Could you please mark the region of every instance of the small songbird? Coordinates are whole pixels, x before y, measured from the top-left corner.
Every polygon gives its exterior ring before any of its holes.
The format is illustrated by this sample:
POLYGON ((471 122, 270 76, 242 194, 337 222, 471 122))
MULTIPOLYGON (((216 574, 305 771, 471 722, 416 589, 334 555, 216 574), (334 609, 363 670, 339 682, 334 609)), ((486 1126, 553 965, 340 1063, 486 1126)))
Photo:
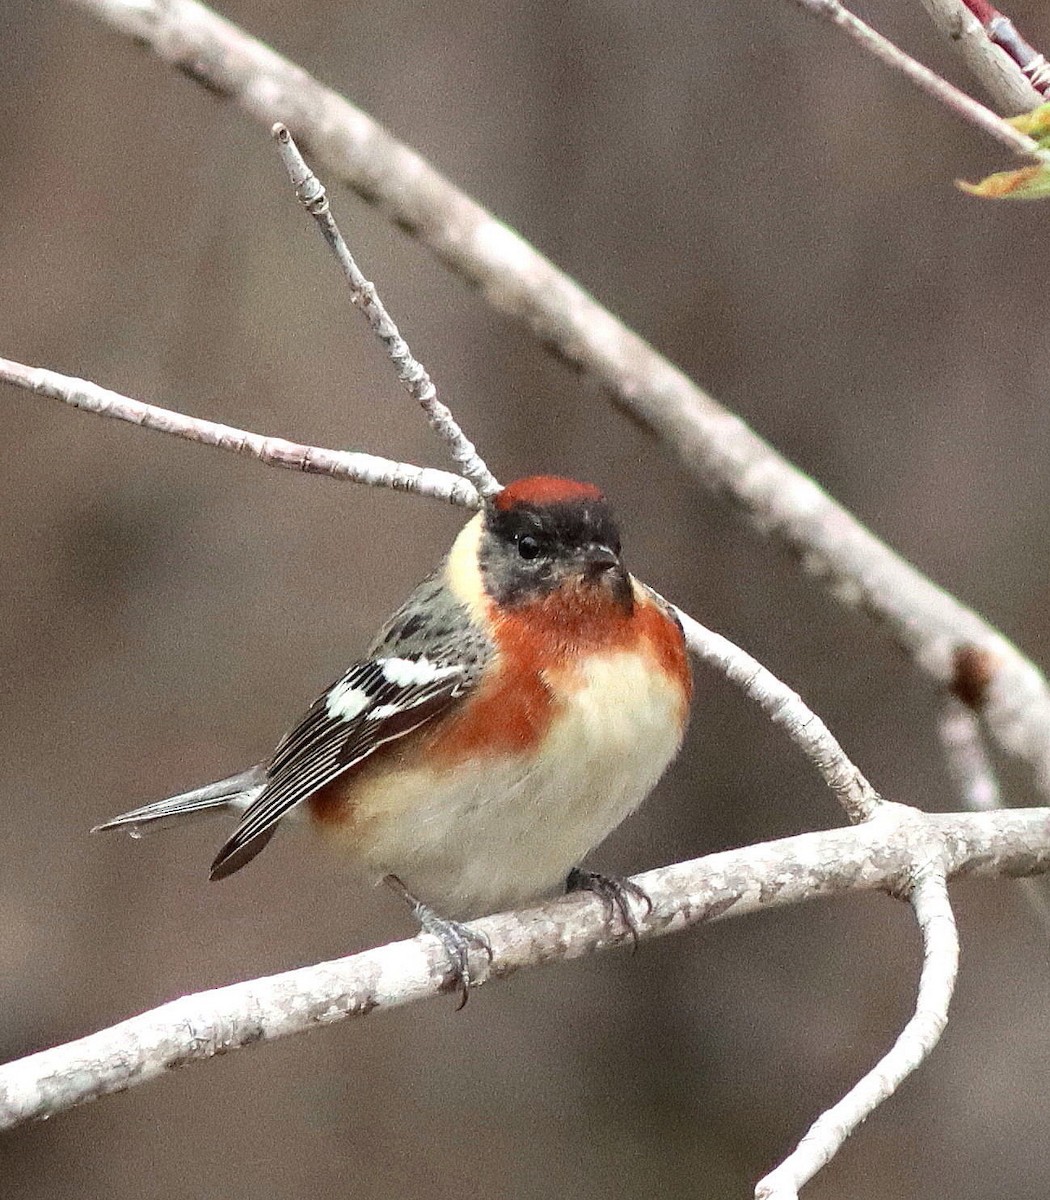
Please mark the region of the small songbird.
POLYGON ((682 631, 672 609, 626 571, 618 530, 603 494, 593 485, 540 475, 512 483, 491 497, 459 534, 444 562, 389 619, 366 654, 324 692, 278 746, 269 761, 219 782, 130 811, 97 827, 130 829, 225 810, 241 817, 212 864, 211 879, 223 879, 257 856, 292 809, 305 810, 316 829, 373 874, 388 878, 415 907, 418 918, 445 943, 466 996, 469 929, 453 921, 518 904, 560 885, 595 888, 630 921, 624 883, 577 869, 583 858, 642 802, 680 749, 688 714, 692 682, 682 631))

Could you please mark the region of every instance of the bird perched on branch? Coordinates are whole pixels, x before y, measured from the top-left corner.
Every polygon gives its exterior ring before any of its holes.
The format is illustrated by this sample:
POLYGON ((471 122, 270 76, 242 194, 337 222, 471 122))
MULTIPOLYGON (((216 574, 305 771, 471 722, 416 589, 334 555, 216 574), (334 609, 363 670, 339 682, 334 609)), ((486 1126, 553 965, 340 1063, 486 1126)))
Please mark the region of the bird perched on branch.
POLYGON ((470 931, 455 920, 518 904, 560 884, 597 889, 631 926, 630 884, 578 870, 581 859, 644 800, 680 748, 688 713, 691 679, 682 631, 673 611, 623 567, 619 532, 602 493, 591 485, 543 475, 514 482, 493 496, 459 534, 440 569, 421 584, 387 622, 367 653, 325 691, 264 763, 213 784, 135 809, 97 827, 131 829, 226 810, 240 818, 212 864, 211 879, 223 879, 256 857, 291 810, 302 809, 335 847, 392 883, 412 903, 423 926, 443 939, 465 999, 470 931))

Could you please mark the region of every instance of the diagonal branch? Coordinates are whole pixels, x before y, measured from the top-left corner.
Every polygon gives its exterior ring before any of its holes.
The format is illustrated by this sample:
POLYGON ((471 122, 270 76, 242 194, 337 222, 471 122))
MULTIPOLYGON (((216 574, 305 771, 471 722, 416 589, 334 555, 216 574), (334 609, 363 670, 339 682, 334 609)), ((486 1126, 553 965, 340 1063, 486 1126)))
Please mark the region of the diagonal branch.
POLYGON ((952 695, 947 700, 938 718, 938 732, 951 778, 956 790, 966 807, 972 811, 990 811, 1003 806, 999 786, 982 737, 979 721, 975 713, 952 695))
POLYGON ((832 1159, 852 1132, 924 1062, 939 1040, 946 1025, 958 970, 959 940, 942 867, 936 862, 921 869, 910 898, 921 931, 924 958, 914 1013, 890 1050, 840 1101, 821 1115, 788 1158, 758 1183, 755 1192, 755 1200, 797 1200, 798 1190, 832 1159))
POLYGON ((774 723, 782 728, 820 775, 842 805, 850 821, 856 823, 873 817, 885 802, 844 752, 821 718, 806 706, 802 698, 753 657, 722 636, 708 629, 680 609, 675 609, 684 629, 689 648, 700 660, 714 667, 740 688, 774 723))
POLYGON ((847 9, 837 0, 794 0, 797 4, 811 15, 827 21, 842 29, 849 37, 885 64, 905 75, 911 82, 964 119, 1003 144, 1016 154, 1026 157, 1042 157, 1037 142, 1014 129, 997 114, 962 91, 910 56, 847 9))
MULTIPOLYGON (((79 1040, 0 1066, 0 1130, 51 1116, 88 1101, 143 1083, 187 1063, 441 994, 452 986, 445 954, 435 937, 423 935, 334 961, 187 996, 79 1040)), ((904 889, 936 845, 947 876, 994 877, 1050 870, 1050 813, 1045 808, 976 814, 925 814, 898 804, 886 804, 876 819, 842 829, 813 833, 723 853, 641 874, 633 880, 652 898, 652 911, 636 914, 639 938, 648 939, 705 922, 857 890, 904 889)), ((603 900, 591 893, 575 893, 532 909, 485 918, 471 924, 492 943, 492 964, 481 954, 473 965, 481 982, 504 978, 525 967, 574 958, 632 941, 626 928, 610 929, 603 900)), ((916 893, 916 906, 928 948, 920 997, 925 1046, 946 1003, 953 951, 948 947, 942 896, 932 884, 916 893)), ((914 1060, 920 1047, 916 1030, 889 1066, 894 1075, 914 1060)))
POLYGON ((457 505, 476 509, 481 502, 472 483, 448 472, 397 462, 369 454, 316 447, 249 432, 149 404, 100 387, 94 383, 0 358, 0 380, 101 416, 110 417, 203 444, 254 457, 264 464, 422 495, 457 505))
POLYGON ((483 497, 492 494, 501 487, 446 405, 438 400, 436 388, 428 372, 413 356, 381 300, 373 283, 365 278, 349 249, 332 213, 324 186, 307 165, 287 128, 276 122, 272 132, 298 198, 316 222, 341 267, 350 290, 352 303, 362 311, 375 335, 384 346, 395 368, 399 381, 423 409, 431 426, 447 444, 452 457, 463 474, 483 497))
POLYGON ((1039 784, 1050 791, 1050 691, 1040 670, 992 627, 892 551, 816 485, 526 243, 355 106, 262 43, 193 0, 73 0, 269 128, 279 119, 292 128, 319 168, 351 188, 431 249, 449 268, 475 286, 496 308, 529 326, 546 346, 591 374, 625 410, 674 452, 697 481, 732 501, 760 531, 786 545, 839 602, 862 611, 883 625, 940 689, 951 681, 956 646, 976 644, 997 658, 998 670, 982 715, 998 746, 1032 766, 1039 784))
MULTIPOLYGON (((988 676, 989 664, 980 656, 964 650, 957 655, 958 670, 953 693, 948 696, 938 717, 937 729, 950 777, 958 794, 966 808, 972 811, 992 811, 1003 806, 999 783, 986 747, 978 714, 983 704, 983 682, 988 676)), ((1028 878, 1019 881, 1029 909, 1037 919, 1044 934, 1050 934, 1050 898, 1042 881, 1028 878)))

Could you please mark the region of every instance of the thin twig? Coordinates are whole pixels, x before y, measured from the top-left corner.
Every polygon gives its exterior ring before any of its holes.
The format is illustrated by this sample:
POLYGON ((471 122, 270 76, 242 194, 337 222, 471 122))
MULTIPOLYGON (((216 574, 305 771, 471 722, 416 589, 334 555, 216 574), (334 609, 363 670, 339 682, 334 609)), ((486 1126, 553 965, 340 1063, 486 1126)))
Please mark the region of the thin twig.
POLYGON ((915 1010, 890 1051, 836 1104, 821 1115, 789 1157, 760 1181, 755 1190, 755 1200, 797 1200, 798 1190, 833 1158, 847 1138, 879 1105, 895 1093, 904 1079, 927 1059, 944 1031, 958 970, 959 940, 942 866, 932 864, 921 873, 910 896, 922 936, 924 956, 915 1010))
MULTIPOLYGON (((996 773, 987 752, 979 719, 972 709, 953 696, 948 698, 938 720, 938 731, 949 772, 957 792, 969 811, 993 811, 1002 807, 1002 798, 996 773)), ((1045 934, 1050 934, 1050 901, 1044 881, 1028 878, 1017 881, 1028 907, 1036 918, 1045 934)))
POLYGON ((350 290, 352 303, 362 311, 375 335, 383 345, 395 368, 398 380, 423 409, 431 426, 445 442, 460 471, 484 498, 500 490, 499 484, 446 405, 438 400, 436 387, 425 368, 414 357, 379 296, 374 284, 365 278, 349 249, 332 213, 325 187, 307 165, 286 126, 278 122, 271 131, 299 200, 314 219, 340 265, 350 290))
POLYGON ((1034 140, 1020 133, 994 112, 954 86, 913 58, 848 10, 837 0, 793 0, 799 6, 812 15, 827 21, 842 29, 868 52, 884 63, 903 74, 924 92, 939 101, 960 117, 996 139, 1016 154, 1029 158, 1043 159, 1044 155, 1034 140))
POLYGON ((399 462, 364 453, 327 449, 245 431, 139 401, 101 387, 89 381, 66 376, 47 369, 31 367, 0 358, 0 379, 39 395, 48 396, 85 411, 256 458, 264 464, 417 494, 472 509, 480 506, 479 496, 470 481, 448 472, 399 462))
MULTIPOLYGON (((100 1032, 0 1067, 0 1130, 56 1114, 81 1103, 146 1082, 186 1063, 440 994, 450 988, 447 956, 435 937, 425 934, 349 957, 185 997, 100 1032)), ((634 881, 652 898, 652 910, 634 914, 642 940, 696 924, 851 891, 904 888, 916 869, 916 855, 932 844, 942 848, 947 875, 988 878, 1050 870, 1050 812, 1044 809, 1008 810, 985 814, 928 814, 887 802, 873 821, 717 854, 638 875, 634 881)), ((477 920, 471 925, 491 942, 493 961, 482 953, 474 967, 480 981, 506 977, 525 967, 579 957, 633 939, 619 923, 610 929, 605 902, 593 893, 575 893, 532 909, 477 920)), ((943 1005, 947 961, 940 896, 934 893, 919 914, 929 946, 917 1017, 927 1032, 943 1005)), ((910 1065, 919 1040, 912 1024, 888 1065, 898 1073, 905 1057, 910 1065)))
POLYGON ((712 665, 743 690, 766 714, 774 724, 781 726, 839 799, 850 821, 855 823, 870 819, 885 802, 856 766, 851 762, 825 724, 798 695, 749 654, 722 636, 708 629, 680 609, 676 609, 690 649, 700 660, 712 665))
POLYGON ((1040 103, 1042 96, 1011 57, 991 41, 986 30, 969 5, 961 0, 922 0, 922 4, 933 22, 981 85, 1001 112, 1012 115, 1027 111, 1040 103))
POLYGON ((970 811, 990 811, 1002 806, 999 785, 985 747, 978 718, 974 712, 954 697, 949 697, 943 708, 938 721, 938 731, 951 778, 959 795, 970 811))

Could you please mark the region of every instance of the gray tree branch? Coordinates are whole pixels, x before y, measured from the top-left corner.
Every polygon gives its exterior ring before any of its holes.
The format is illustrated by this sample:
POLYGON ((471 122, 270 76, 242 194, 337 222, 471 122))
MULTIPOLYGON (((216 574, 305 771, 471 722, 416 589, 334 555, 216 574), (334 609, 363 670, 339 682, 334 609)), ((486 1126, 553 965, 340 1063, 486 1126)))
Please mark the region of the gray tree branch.
POLYGON ((423 365, 415 358, 380 298, 374 284, 366 279, 350 251, 331 211, 325 187, 307 165, 287 128, 279 122, 274 125, 272 133, 299 200, 314 219, 341 268, 349 288, 352 302, 363 314, 391 360, 400 383, 423 410, 432 428, 441 437, 458 468, 483 497, 499 490, 500 486, 446 405, 438 399, 436 387, 423 365))
POLYGON ((235 428, 153 405, 106 389, 92 382, 0 358, 0 380, 39 395, 57 399, 75 408, 217 448, 253 457, 264 464, 412 493, 475 509, 481 504, 475 487, 467 480, 449 472, 397 462, 369 454, 310 446, 235 428))
POLYGON ((964 119, 1021 156, 1039 157, 1039 149, 1033 139, 1021 134, 994 112, 963 92, 909 55, 852 13, 837 0, 794 0, 803 10, 838 27, 867 52, 906 77, 916 86, 964 119))
POLYGON ((851 1133, 925 1061, 943 1034, 958 972, 959 938, 937 845, 930 846, 931 861, 918 867, 909 899, 915 911, 923 943, 923 963, 914 1013, 888 1053, 837 1103, 820 1116, 791 1155, 755 1186, 755 1200, 797 1200, 798 1190, 831 1160, 851 1133))
MULTIPOLYGON (((144 1083, 186 1063, 438 995, 455 986, 441 944, 430 935, 422 935, 334 961, 187 996, 102 1031, 0 1067, 0 1130, 55 1115, 76 1105, 144 1083)), ((812 833, 710 856, 637 875, 634 881, 652 897, 652 911, 636 913, 642 940, 706 922, 858 890, 887 890, 908 895, 918 874, 929 869, 932 851, 948 878, 1028 875, 1050 869, 1050 812, 1039 808, 975 814, 926 814, 901 805, 886 803, 872 820, 842 829, 812 833)), ((492 943, 493 960, 480 953, 471 965, 481 983, 504 978, 525 967, 575 958, 631 940, 622 925, 609 926, 603 901, 590 893, 575 893, 532 909, 484 918, 471 924, 492 943)), ((950 993, 950 955, 944 950, 927 958, 920 998, 936 986, 950 993)), ((909 1062, 929 1051, 935 1038, 910 1041, 909 1062)), ((890 1095, 899 1080, 888 1077, 884 1095, 890 1095)), ((939 906, 931 919, 946 920, 939 906)))
MULTIPOLYGON (((397 974, 387 991, 373 994, 354 984, 351 1001, 331 1002, 316 1016, 317 976, 325 979, 333 964, 281 976, 276 996, 260 981, 222 990, 234 1004, 233 1014, 217 1036, 214 1022, 198 1014, 197 998, 189 998, 66 1047, 60 1047, 0 1069, 0 1125, 50 1113, 41 1103, 66 1107, 126 1086, 198 1056, 198 1046, 212 1053, 263 1038, 281 1036, 342 1015, 403 1002, 402 996, 419 994, 397 974), (226 1031, 230 1024, 249 1031, 230 1037, 226 1031), (187 1030, 192 1042, 189 1050, 180 1038, 187 1030), (313 1016, 302 1025, 304 1007, 313 1016)), ((850 819, 880 830, 888 821, 902 828, 913 866, 892 886, 902 891, 929 857, 924 831, 914 825, 919 812, 883 801, 846 755, 826 726, 798 695, 744 651, 679 611, 688 644, 696 655, 728 676, 797 744, 840 801, 850 819)), ((0 360, 0 379, 92 411, 156 428, 191 440, 235 450, 249 449, 257 458, 282 465, 325 464, 325 472, 365 481, 370 471, 379 483, 388 481, 369 458, 299 445, 291 455, 289 444, 147 405, 87 383, 0 360)), ((909 1070, 916 1066, 934 1044, 917 1036, 913 1020, 891 1053, 840 1105, 820 1119, 795 1154, 778 1170, 798 1186, 831 1158, 854 1124, 893 1092, 903 1074, 890 1069, 907 1044, 909 1070)), ((436 486, 428 494, 476 506, 481 498, 468 482, 449 477, 468 489, 436 486)), ((791 871, 780 870, 777 887, 759 885, 760 905, 774 897, 791 871)), ((419 469, 394 463, 384 473, 407 477, 419 469)), ((718 916, 720 899, 716 896, 703 915, 718 916)), ((573 940, 562 935, 557 944, 571 955, 573 940)), ((491 965, 497 976, 509 969, 493 958, 491 965)), ((450 413, 456 443, 463 437, 450 413)), ((529 926, 534 917, 527 913, 516 918, 529 926)), ((659 915, 655 902, 645 921, 659 915)), ((521 962, 545 961, 549 953, 521 962)), ((485 928, 477 930, 492 944, 485 928)), ((770 1191, 768 1196, 795 1194, 770 1191)))

